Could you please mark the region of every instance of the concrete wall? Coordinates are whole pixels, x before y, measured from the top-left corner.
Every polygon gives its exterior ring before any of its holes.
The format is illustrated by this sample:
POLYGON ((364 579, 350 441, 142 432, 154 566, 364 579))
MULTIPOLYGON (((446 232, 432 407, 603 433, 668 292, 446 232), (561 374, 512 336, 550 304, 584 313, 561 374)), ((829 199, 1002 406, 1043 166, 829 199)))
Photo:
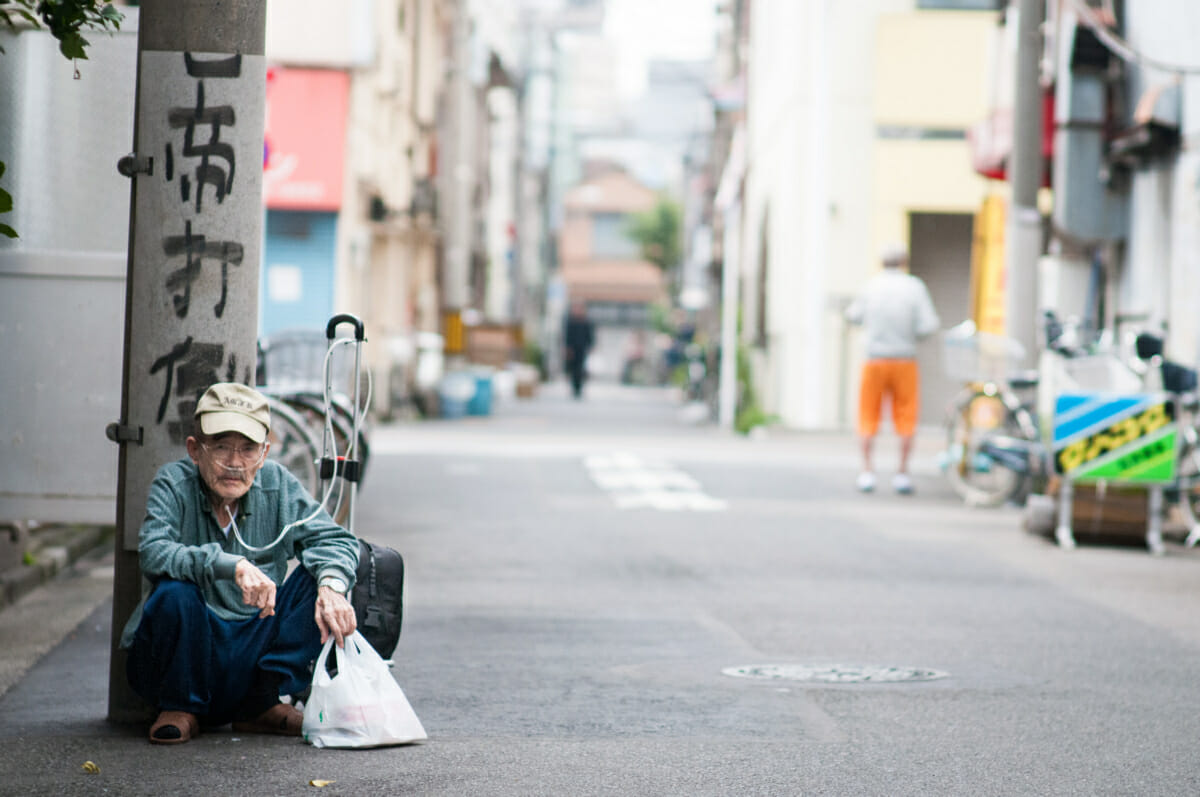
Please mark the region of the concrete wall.
POLYGON ((122 8, 125 18, 119 33, 90 35, 89 60, 78 63, 79 79, 73 79, 75 66, 60 55, 57 42, 46 31, 0 32, 0 159, 8 165, 0 183, 14 196, 14 212, 1 217, 21 235, 16 241, 0 237, 0 336, 5 342, 0 369, 0 520, 29 518, 47 522, 115 523, 118 447, 104 437, 105 425, 119 419, 121 401, 130 183, 116 171, 117 160, 132 150, 138 9, 122 8))
MULTIPOLYGON (((1183 151, 1134 171, 1131 186, 1130 235, 1117 295, 1117 313, 1148 313, 1152 326, 1166 325, 1168 356, 1194 364, 1200 361, 1200 275, 1200 158, 1193 146, 1200 129, 1200 77, 1194 72, 1180 76, 1177 109, 1183 142, 1183 151)), ((1195 69, 1200 63, 1194 44, 1200 34, 1200 7, 1188 0, 1161 0, 1155 4, 1125 3, 1125 36, 1136 51, 1152 54, 1156 60, 1195 69)), ((1175 76, 1127 63, 1129 101, 1134 104, 1147 92, 1170 82, 1175 76)))

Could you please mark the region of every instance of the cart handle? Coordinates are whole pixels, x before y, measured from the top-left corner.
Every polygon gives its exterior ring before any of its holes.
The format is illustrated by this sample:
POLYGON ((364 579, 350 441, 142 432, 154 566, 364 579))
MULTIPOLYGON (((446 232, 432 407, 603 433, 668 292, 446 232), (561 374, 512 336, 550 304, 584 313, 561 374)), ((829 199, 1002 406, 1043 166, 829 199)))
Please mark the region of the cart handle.
POLYGON ((330 319, 327 325, 326 332, 327 339, 331 341, 334 340, 336 333, 336 328, 342 323, 348 322, 353 324, 355 328, 355 339, 360 342, 365 340, 365 330, 363 322, 355 316, 350 314, 339 314, 330 319))

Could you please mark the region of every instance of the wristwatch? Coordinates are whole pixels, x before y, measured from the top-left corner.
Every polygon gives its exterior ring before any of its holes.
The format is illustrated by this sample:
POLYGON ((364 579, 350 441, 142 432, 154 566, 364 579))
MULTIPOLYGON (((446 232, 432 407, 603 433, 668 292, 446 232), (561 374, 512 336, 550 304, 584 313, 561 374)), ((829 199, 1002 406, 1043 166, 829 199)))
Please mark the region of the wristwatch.
POLYGON ((344 596, 348 589, 347 585, 342 579, 335 576, 324 576, 320 579, 318 587, 329 587, 334 591, 344 596))

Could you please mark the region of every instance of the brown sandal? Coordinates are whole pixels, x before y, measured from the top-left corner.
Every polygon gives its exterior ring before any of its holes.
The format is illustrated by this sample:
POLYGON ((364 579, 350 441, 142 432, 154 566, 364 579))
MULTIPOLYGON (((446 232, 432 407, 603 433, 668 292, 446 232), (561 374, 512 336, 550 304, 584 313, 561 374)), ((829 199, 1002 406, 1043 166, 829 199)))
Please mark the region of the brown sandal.
POLYGON ((303 713, 290 704, 278 703, 265 711, 253 720, 233 722, 233 731, 245 733, 261 733, 291 736, 302 736, 303 713))
POLYGON ((152 744, 179 744, 187 742, 193 737, 199 735, 200 730, 198 721, 195 715, 187 712, 170 710, 163 710, 150 728, 149 739, 152 744))

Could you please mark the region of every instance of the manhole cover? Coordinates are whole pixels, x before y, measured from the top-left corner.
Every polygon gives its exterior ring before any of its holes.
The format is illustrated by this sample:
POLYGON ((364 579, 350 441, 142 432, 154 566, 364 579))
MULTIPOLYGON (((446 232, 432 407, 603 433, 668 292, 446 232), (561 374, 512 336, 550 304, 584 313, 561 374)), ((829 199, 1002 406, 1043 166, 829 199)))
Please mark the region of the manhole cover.
POLYGON ((836 664, 825 665, 803 664, 769 664, 724 668, 721 673, 729 676, 770 680, 783 680, 808 682, 852 684, 857 683, 886 683, 928 681, 947 677, 948 673, 924 668, 893 666, 836 664))

